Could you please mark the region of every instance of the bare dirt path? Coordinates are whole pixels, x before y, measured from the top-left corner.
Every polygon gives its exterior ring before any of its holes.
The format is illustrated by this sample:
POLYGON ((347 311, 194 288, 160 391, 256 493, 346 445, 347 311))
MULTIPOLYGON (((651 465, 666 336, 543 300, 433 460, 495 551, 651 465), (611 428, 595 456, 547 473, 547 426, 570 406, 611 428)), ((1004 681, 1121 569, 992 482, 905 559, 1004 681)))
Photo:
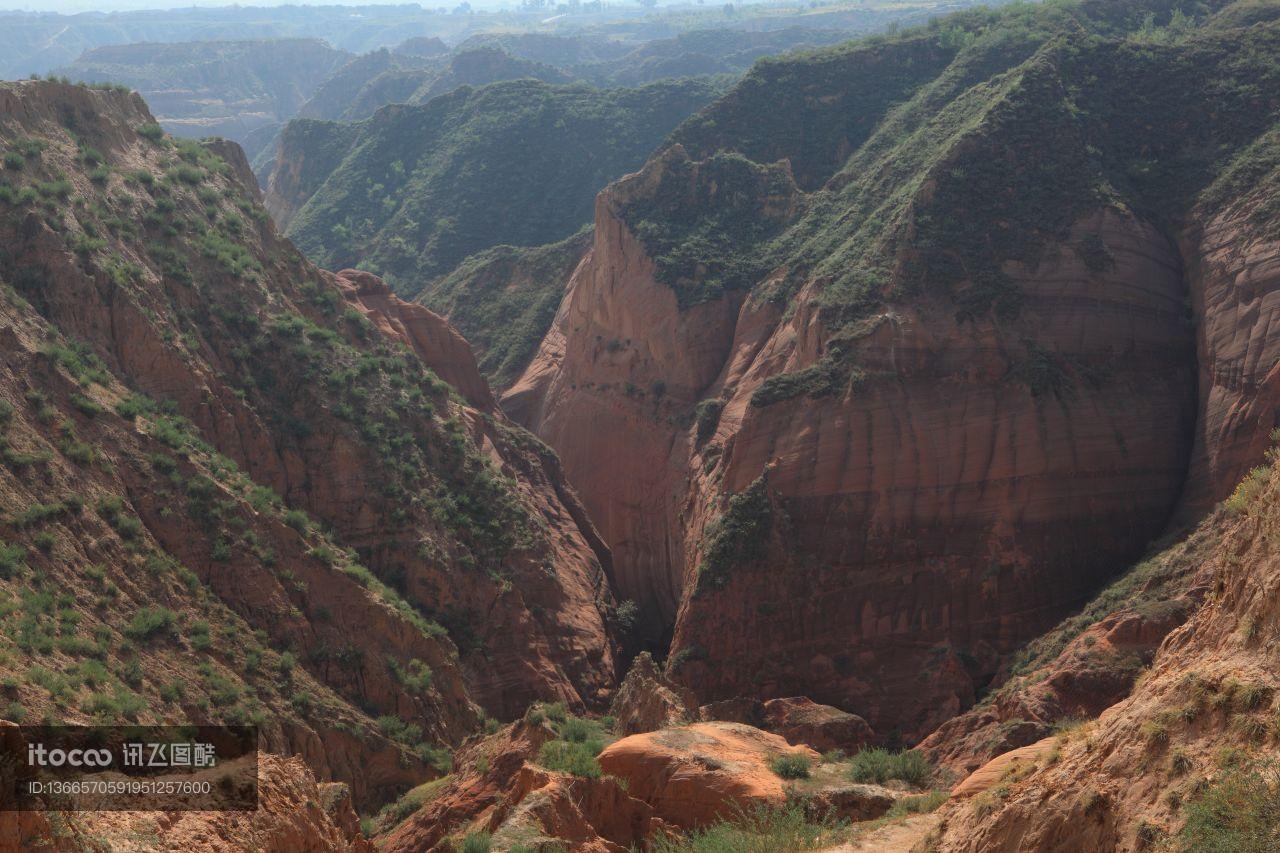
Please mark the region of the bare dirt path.
POLYGON ((849 842, 833 847, 828 848, 822 853, 908 853, 917 842, 921 841, 938 822, 937 814, 916 815, 870 830, 849 842))

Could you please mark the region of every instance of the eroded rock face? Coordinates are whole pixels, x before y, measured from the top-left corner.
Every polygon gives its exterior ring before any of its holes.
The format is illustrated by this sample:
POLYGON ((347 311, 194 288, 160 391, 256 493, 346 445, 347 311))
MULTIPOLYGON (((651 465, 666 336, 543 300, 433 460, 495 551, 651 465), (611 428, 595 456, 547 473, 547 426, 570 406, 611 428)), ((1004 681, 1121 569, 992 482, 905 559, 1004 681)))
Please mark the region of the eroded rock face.
POLYGON ((291 853, 295 851, 373 853, 375 848, 359 831, 357 817, 344 785, 319 785, 302 760, 264 753, 259 756, 259 808, 251 812, 79 812, 72 819, 82 832, 113 849, 126 849, 136 844, 139 837, 153 836, 167 848, 197 851, 258 850, 267 853, 291 853))
POLYGON ((615 694, 610 709, 610 715, 614 717, 616 730, 623 734, 633 734, 651 731, 690 722, 697 718, 698 710, 692 691, 670 681, 660 670, 648 652, 642 652, 636 658, 622 683, 615 694))
POLYGON ((1280 423, 1280 344, 1271 330, 1280 310, 1280 242, 1258 227, 1259 216, 1256 203, 1242 202, 1221 210, 1201 209, 1182 235, 1183 255, 1191 260, 1188 269, 1197 322, 1197 357, 1199 368, 1199 407, 1195 438, 1182 515, 1191 520, 1231 493, 1244 474, 1261 460, 1264 451, 1275 443, 1270 436, 1280 423))
POLYGON ((808 746, 820 752, 839 750, 852 755, 873 739, 873 731, 863 718, 831 706, 816 703, 806 697, 790 697, 771 700, 763 704, 763 728, 781 736, 791 744, 808 746))
POLYGON ((711 722, 625 737, 606 748, 598 758, 603 771, 626 781, 629 794, 648 803, 658 818, 684 830, 694 829, 731 817, 736 809, 754 810, 757 806, 776 807, 787 801, 784 781, 769 768, 769 761, 781 755, 799 755, 815 761, 818 754, 806 747, 794 747, 779 737, 742 724, 711 722))
POLYGON ((943 723, 917 747, 938 764, 962 775, 976 770, 984 761, 1005 752, 1033 744, 1047 736, 1058 722, 1093 718, 1126 696, 1144 667, 1150 663, 1164 638, 1186 620, 1199 599, 1195 592, 1178 589, 1191 584, 1191 577, 1179 577, 1167 592, 1168 600, 1131 607, 1122 607, 1082 630, 1055 658, 1016 681, 1002 686, 989 701, 943 723))
POLYGON ((1006 851, 1047 849, 1140 851, 1177 834, 1186 818, 1186 805, 1232 772, 1224 763, 1244 766, 1269 754, 1260 733, 1271 716, 1276 689, 1275 646, 1277 564, 1267 534, 1279 520, 1280 478, 1271 464, 1262 487, 1245 510, 1235 517, 1220 514, 1203 522, 1200 530, 1218 540, 1200 566, 1214 593, 1197 603, 1191 616, 1163 640, 1147 674, 1128 696, 1104 711, 1096 720, 1054 739, 1052 762, 1044 756, 1015 775, 1002 790, 954 800, 941 810, 942 826, 928 849, 944 851, 1006 851))
POLYGON ((582 853, 624 853, 669 828, 655 816, 654 808, 629 793, 617 779, 579 777, 546 769, 535 764, 540 746, 556 735, 546 724, 520 721, 491 736, 471 742, 456 756, 454 771, 442 788, 389 835, 379 839, 379 849, 393 851, 451 850, 450 841, 474 831, 490 832, 497 850, 513 844, 557 844, 582 853))
MULTIPOLYGON (((409 747, 455 745, 476 728, 481 712, 515 718, 534 698, 604 708, 614 681, 607 552, 549 450, 499 413, 464 341, 437 315, 394 299, 379 280, 355 271, 337 277, 308 264, 269 224, 239 148, 146 138, 137 131, 154 120, 137 96, 39 81, 0 85, 0 145, 34 144, 22 170, 8 170, 5 189, 26 189, 0 223, 0 340, 3 460, 0 488, 4 543, 23 548, 40 572, 0 578, 14 598, 46 583, 82 602, 82 634, 101 628, 117 637, 107 662, 123 666, 123 630, 141 607, 167 607, 181 624, 205 622, 209 635, 202 649, 181 641, 138 643, 136 688, 151 722, 262 714, 264 747, 303 758, 318 779, 345 781, 364 810, 438 773, 409 747), (94 199, 46 218, 33 185, 53 181, 61 198, 94 199), (29 506, 67 497, 73 507, 18 529, 7 522, 29 506), (399 740, 377 732, 376 718, 385 714, 409 726, 399 740), (80 150, 85 144, 110 168, 91 178, 80 150), (37 533, 54 543, 37 550, 37 533)), ((78 720, 82 697, 56 710, 34 686, 18 695, 31 716, 46 710, 78 720)))
POLYGON ((681 311, 675 293, 654 280, 654 266, 616 213, 608 190, 597 204, 596 243, 571 280, 555 324, 530 369, 503 397, 504 407, 561 452, 570 478, 613 549, 618 592, 658 619, 677 610, 672 654, 683 658, 676 675, 705 701, 741 695, 803 695, 861 715, 876 729, 919 737, 973 702, 976 686, 993 676, 996 658, 1047 627, 1160 531, 1178 495, 1193 422, 1192 340, 1181 316, 1185 292, 1175 249, 1151 227, 1118 210, 1098 210, 1079 221, 1066 240, 1037 267, 1008 270, 1026 296, 1017 321, 956 323, 949 308, 925 299, 884 312, 858 346, 862 381, 835 393, 757 405, 752 398, 770 377, 815 367, 822 360, 827 331, 803 293, 786 317, 764 301, 730 296, 681 311), (731 495, 744 492, 765 470, 776 527, 767 532, 759 559, 733 567, 723 589, 698 589, 701 544, 731 495), (701 438, 680 414, 705 397, 721 399, 719 419, 701 438), (1111 263, 1092 270, 1072 247, 1090 234, 1098 234, 1111 263))
POLYGON ((653 263, 616 213, 608 191, 597 199, 595 238, 587 260, 573 275, 555 320, 532 363, 501 399, 505 411, 557 449, 569 477, 613 553, 615 578, 621 597, 638 603, 646 626, 672 621, 680 597, 685 544, 682 526, 676 522, 684 502, 687 458, 682 430, 670 420, 689 408, 719 373, 734 333, 736 300, 727 300, 680 312, 674 292, 655 281, 653 263))

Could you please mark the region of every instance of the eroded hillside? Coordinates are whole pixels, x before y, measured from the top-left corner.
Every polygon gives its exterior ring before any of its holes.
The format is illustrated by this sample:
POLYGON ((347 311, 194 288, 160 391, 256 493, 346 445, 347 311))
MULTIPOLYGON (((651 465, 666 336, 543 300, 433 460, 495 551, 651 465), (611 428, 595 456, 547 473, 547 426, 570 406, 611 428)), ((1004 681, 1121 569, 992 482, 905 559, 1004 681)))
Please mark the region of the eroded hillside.
POLYGON ((0 375, 0 519, 6 720, 254 722, 262 727, 264 749, 303 757, 317 779, 349 782, 359 808, 368 809, 448 767, 450 747, 476 729, 485 714, 515 716, 535 699, 597 705, 615 681, 607 555, 549 450, 498 413, 466 342, 435 314, 400 301, 375 277, 352 271, 334 275, 314 268, 274 232, 238 147, 173 140, 163 134, 138 96, 39 81, 0 86, 0 141, 5 168, 0 185, 0 331, 6 368, 0 375))

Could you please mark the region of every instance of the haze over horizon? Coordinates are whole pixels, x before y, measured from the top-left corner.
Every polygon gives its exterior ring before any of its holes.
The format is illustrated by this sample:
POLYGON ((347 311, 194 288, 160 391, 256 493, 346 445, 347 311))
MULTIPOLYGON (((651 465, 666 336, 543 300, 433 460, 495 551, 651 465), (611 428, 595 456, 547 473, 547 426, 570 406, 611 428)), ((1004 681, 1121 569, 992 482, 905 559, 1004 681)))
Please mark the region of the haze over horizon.
MULTIPOLYGON (((199 8, 275 8, 289 6, 333 7, 338 6, 405 6, 429 9, 444 6, 451 8, 458 5, 458 1, 435 4, 427 3, 368 3, 294 2, 290 0, 256 0, 250 3, 240 3, 233 0, 196 0, 192 2, 177 0, 32 0, 20 5, 0 5, 0 14, 17 13, 52 13, 70 15, 99 12, 105 14, 144 11, 163 11, 199 8)), ((510 0, 469 0, 474 9, 488 11, 517 8, 519 4, 510 0)), ((625 3, 612 3, 609 5, 636 5, 625 3)))

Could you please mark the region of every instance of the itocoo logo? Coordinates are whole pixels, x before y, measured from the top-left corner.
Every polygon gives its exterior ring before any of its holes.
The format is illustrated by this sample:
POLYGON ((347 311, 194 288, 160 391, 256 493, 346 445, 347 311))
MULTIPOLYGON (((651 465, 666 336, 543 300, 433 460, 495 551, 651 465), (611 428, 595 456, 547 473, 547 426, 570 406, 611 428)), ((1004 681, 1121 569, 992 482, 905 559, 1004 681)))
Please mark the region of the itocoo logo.
POLYGON ((111 765, 113 758, 110 749, 75 749, 65 750, 58 748, 49 749, 44 744, 28 744, 28 762, 29 766, 76 767, 106 767, 111 765))

